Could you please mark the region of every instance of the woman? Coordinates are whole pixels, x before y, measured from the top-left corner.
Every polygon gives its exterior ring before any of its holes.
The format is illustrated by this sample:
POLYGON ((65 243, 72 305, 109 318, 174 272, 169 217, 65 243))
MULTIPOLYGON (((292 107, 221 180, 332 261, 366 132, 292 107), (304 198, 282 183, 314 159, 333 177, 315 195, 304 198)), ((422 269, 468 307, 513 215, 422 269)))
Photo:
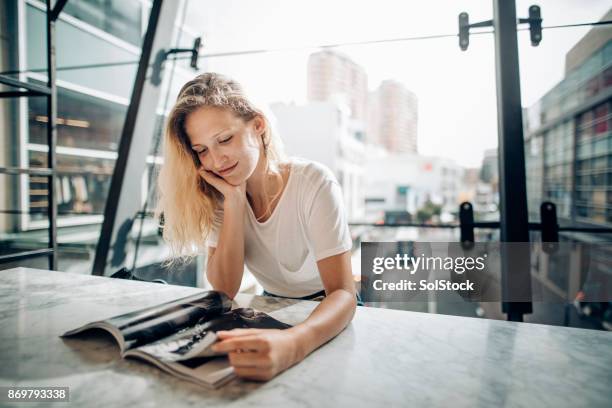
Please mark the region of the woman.
POLYGON ((263 113, 249 101, 238 83, 219 74, 205 73, 184 85, 169 116, 164 147, 164 164, 159 177, 159 209, 164 215, 164 237, 176 255, 193 255, 208 248, 207 277, 213 287, 233 298, 239 290, 245 263, 268 295, 295 298, 312 298, 324 294, 323 300, 305 321, 287 330, 240 329, 218 333, 221 341, 215 345, 216 351, 226 351, 238 377, 267 380, 305 358, 311 352, 341 332, 351 320, 356 307, 356 294, 351 272, 350 249, 352 244, 342 206, 340 187, 329 170, 319 164, 299 159, 283 159, 280 145, 263 113))

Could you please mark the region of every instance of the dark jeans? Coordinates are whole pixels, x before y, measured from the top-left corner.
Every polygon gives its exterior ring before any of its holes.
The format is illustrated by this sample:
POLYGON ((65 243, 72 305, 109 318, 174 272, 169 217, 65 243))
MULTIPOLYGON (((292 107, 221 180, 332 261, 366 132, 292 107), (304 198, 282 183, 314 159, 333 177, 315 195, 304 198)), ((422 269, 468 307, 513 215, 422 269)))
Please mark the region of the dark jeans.
MULTIPOLYGON (((315 300, 319 301, 326 296, 324 290, 321 291, 313 294, 302 297, 296 298, 292 298, 276 295, 271 293, 264 290, 263 291, 262 295, 265 296, 269 296, 274 297, 291 299, 308 300, 315 300)), ((357 301, 357 305, 360 306, 364 306, 364 304, 358 292, 356 294, 357 301)))

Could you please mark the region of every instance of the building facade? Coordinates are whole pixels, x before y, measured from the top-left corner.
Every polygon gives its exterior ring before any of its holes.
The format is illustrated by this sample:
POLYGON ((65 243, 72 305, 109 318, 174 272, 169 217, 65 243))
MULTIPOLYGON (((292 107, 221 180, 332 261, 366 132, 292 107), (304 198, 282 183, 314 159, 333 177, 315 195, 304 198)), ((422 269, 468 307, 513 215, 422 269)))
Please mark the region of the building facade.
POLYGON ((316 102, 329 101, 347 104, 350 109, 350 117, 363 122, 366 120, 368 83, 367 76, 364 69, 346 56, 336 51, 325 50, 310 55, 308 62, 307 75, 307 95, 308 101, 316 102))
POLYGON ((417 139, 418 121, 418 101, 416 95, 405 87, 402 83, 392 80, 384 80, 376 90, 370 93, 368 102, 369 106, 368 135, 370 141, 381 145, 392 153, 418 153, 417 139))
MULTIPOLYGON (((439 205, 444 213, 448 214, 457 213, 460 199, 465 196, 464 169, 453 161, 445 158, 426 156, 413 153, 403 153, 401 154, 387 154, 381 157, 369 157, 365 168, 366 180, 366 210, 370 219, 374 215, 382 216, 387 211, 406 211, 413 216, 428 202, 439 205)), ((445 223, 451 220, 445 219, 445 223)))
MULTIPOLYGON (((57 183, 59 263, 60 270, 90 273, 115 163, 119 141, 132 91, 151 4, 150 0, 128 0, 120 2, 68 1, 56 24, 57 110, 57 183)), ((44 2, 36 0, 14 0, 3 5, 9 24, 3 26, 3 40, 11 51, 0 61, 0 71, 11 73, 16 79, 37 84, 46 84, 46 7, 44 2)), ((47 214, 47 178, 24 175, 3 178, 0 191, 6 191, 2 208, 18 209, 18 213, 1 214, 0 229, 2 240, 16 246, 34 248, 47 246, 49 224, 47 214)), ((3 119, 0 134, 2 145, 14 147, 2 153, 3 165, 26 168, 47 167, 46 104, 44 99, 32 97, 1 101, 0 110, 3 119)), ((164 118, 181 85, 195 75, 186 62, 179 62, 171 70, 166 68, 156 117, 151 118, 156 122, 159 136, 164 118)), ((135 199, 150 211, 154 206, 151 179, 161 161, 160 143, 152 143, 158 147, 153 149, 147 158, 148 169, 142 174, 129 176, 142 178, 142 189, 135 193, 135 199)), ((157 246, 157 222, 149 217, 143 224, 138 234, 152 244, 154 256, 147 257, 147 246, 142 246, 136 266, 160 261, 167 253, 157 246)), ((177 47, 190 46, 198 35, 195 28, 175 23, 171 44, 177 47)), ((180 11, 189 5, 185 0, 176 4, 180 11)))
MULTIPOLYGON (((562 223, 608 226, 612 225, 612 27, 592 28, 566 55, 566 71, 565 78, 529 109, 525 135, 529 209, 532 219, 539 219, 539 206, 542 201, 551 201, 556 204, 558 217, 562 223)), ((604 20, 612 19, 612 12, 608 12, 604 20)))

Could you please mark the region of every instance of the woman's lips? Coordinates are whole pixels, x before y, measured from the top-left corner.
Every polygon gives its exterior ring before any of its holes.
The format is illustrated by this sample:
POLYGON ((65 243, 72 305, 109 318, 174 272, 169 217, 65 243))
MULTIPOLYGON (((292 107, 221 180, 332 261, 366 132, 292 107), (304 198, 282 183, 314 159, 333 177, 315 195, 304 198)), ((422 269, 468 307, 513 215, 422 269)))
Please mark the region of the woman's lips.
POLYGON ((237 161, 237 163, 230 167, 218 172, 219 175, 224 176, 230 174, 236 167, 238 163, 237 161))

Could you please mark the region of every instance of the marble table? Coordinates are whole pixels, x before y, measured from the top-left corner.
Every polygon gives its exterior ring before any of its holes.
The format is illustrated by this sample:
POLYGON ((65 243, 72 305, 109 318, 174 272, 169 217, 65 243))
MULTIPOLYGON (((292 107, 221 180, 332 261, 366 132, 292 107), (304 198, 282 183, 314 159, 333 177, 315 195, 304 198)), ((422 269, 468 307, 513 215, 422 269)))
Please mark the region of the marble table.
MULTIPOLYGON (((182 406, 267 407, 451 406, 488 407, 506 406, 545 407, 612 407, 612 333, 539 325, 359 307, 351 325, 333 340, 316 351, 299 364, 266 383, 235 380, 220 389, 212 391, 179 380, 139 361, 121 359, 116 345, 110 336, 92 336, 86 339, 61 339, 60 334, 85 323, 188 295, 201 289, 23 268, 0 271, 0 386, 70 386, 70 403, 55 402, 51 406, 96 407, 182 406)), ((266 311, 281 320, 294 324, 304 319, 317 303, 244 295, 238 295, 236 305, 266 311)), ((15 406, 36 406, 32 402, 15 406)))

